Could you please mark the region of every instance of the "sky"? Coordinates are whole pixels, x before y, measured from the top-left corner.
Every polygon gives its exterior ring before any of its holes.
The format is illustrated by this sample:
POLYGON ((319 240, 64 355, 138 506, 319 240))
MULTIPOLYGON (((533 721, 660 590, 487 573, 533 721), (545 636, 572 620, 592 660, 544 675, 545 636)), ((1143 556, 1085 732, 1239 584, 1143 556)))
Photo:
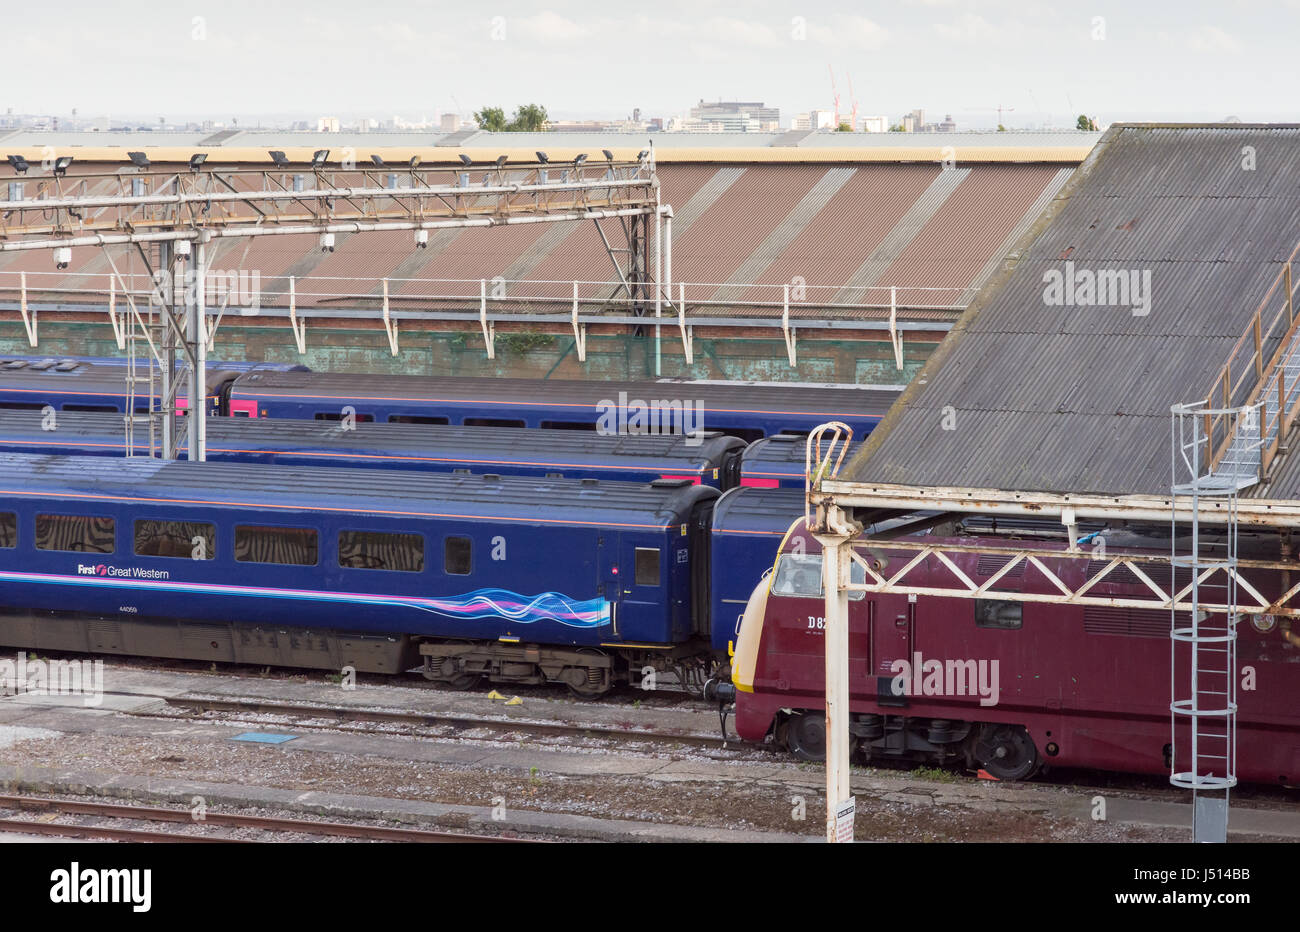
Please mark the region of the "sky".
POLYGON ((1246 121, 1300 122, 1299 0, 1068 2, 1025 0, 896 0, 886 3, 642 0, 636 3, 480 0, 459 3, 262 0, 64 0, 26 9, 0 33, 6 80, 0 84, 0 108, 22 113, 158 121, 239 120, 240 125, 323 116, 417 119, 536 101, 557 118, 620 118, 639 106, 643 117, 683 115, 699 98, 756 100, 781 108, 783 121, 798 111, 833 108, 832 70, 845 114, 856 97, 858 114, 892 117, 921 107, 930 121, 952 112, 962 129, 995 125, 999 105, 1008 128, 1072 124, 1080 112, 1100 120, 1216 120, 1232 114, 1246 121))

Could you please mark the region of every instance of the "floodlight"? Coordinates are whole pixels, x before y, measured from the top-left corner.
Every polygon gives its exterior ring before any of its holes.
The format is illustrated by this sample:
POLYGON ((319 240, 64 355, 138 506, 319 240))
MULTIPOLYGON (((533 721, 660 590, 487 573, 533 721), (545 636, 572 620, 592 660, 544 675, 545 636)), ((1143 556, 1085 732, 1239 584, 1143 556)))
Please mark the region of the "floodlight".
POLYGON ((588 157, 586 153, 582 153, 577 155, 573 163, 576 168, 586 161, 588 157))
POLYGON ((278 166, 288 166, 290 161, 282 150, 267 150, 274 164, 278 166))
POLYGON ((139 168, 148 168, 152 164, 150 160, 144 152, 136 151, 131 151, 127 153, 129 158, 134 165, 139 168))
POLYGON ((540 150, 535 153, 537 158, 540 163, 545 164, 549 164, 549 157, 546 152, 540 150))
POLYGON ((56 159, 53 170, 55 174, 60 176, 65 175, 67 170, 73 162, 74 158, 70 156, 63 156, 56 159))
POLYGON ((467 155, 461 152, 458 156, 463 165, 467 166, 471 166, 473 164, 473 160, 467 155))
POLYGON ((614 161, 614 155, 611 150, 607 149, 603 149, 602 152, 606 159, 611 163, 614 161))
POLYGON ((310 164, 313 169, 318 169, 322 167, 326 161, 330 153, 330 149, 322 149, 314 151, 310 164))
POLYGON ((507 161, 508 157, 505 155, 499 155, 495 161, 495 166, 499 169, 504 166, 507 161))
POLYGON ((30 167, 25 158, 19 155, 12 154, 7 156, 7 161, 15 170, 18 174, 26 174, 30 167))
POLYGON ((385 163, 383 159, 379 155, 373 154, 369 156, 372 163, 375 167, 384 167, 385 163))
POLYGON ((206 153, 194 153, 189 160, 189 167, 192 172, 198 172, 208 157, 206 153))
POLYGON ((412 156, 408 161, 408 166, 410 170, 415 170, 421 165, 422 161, 421 156, 417 154, 412 156))

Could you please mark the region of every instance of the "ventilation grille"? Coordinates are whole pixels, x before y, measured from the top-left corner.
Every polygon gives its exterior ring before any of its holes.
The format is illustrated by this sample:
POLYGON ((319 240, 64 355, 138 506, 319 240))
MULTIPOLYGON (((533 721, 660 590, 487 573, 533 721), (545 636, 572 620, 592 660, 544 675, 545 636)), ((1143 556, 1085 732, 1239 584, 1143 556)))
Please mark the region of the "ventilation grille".
MULTIPOLYGON (((988 554, 981 554, 978 559, 977 568, 978 573, 984 576, 992 576, 1010 559, 1010 555, 988 554)), ((1023 577, 1026 563, 1022 560, 1001 578, 1005 579, 1023 577)))
MULTIPOLYGON (((1144 593, 1149 592, 1148 588, 1127 565, 1116 565, 1098 585, 1126 585, 1140 587, 1144 593)), ((1140 570, 1158 586, 1164 589, 1170 585, 1170 568, 1168 564, 1148 563, 1138 563, 1140 570)), ((1189 567, 1177 567, 1175 581, 1176 590, 1188 585, 1191 580, 1191 571, 1189 567)), ((1108 564, 1109 560, 1091 560, 1088 564, 1087 572, 1089 577, 1099 574, 1108 564)), ((1215 582, 1222 582, 1222 575, 1217 575, 1206 588, 1212 589, 1215 582)))
MULTIPOLYGON (((1168 612, 1161 610, 1095 606, 1084 606, 1084 631, 1091 634, 1168 638, 1170 629, 1170 617, 1168 612)), ((1179 612, 1179 624, 1190 623, 1186 612, 1179 612)))

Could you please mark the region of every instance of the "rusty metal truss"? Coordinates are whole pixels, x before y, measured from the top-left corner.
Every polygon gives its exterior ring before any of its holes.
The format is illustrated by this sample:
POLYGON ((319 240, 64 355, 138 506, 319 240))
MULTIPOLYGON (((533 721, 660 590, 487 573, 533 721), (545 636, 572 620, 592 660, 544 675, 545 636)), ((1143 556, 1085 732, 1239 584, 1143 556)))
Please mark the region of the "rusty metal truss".
MULTIPOLYGON (((1152 523, 1169 522, 1172 513, 1179 522, 1191 517, 1190 502, 1163 495, 1118 495, 1063 493, 953 487, 924 487, 877 483, 865 484, 827 477, 811 492, 814 505, 821 500, 832 501, 842 508, 928 510, 994 515, 1016 515, 1041 518, 1055 518, 1066 524, 1075 523, 1069 519, 1125 520, 1152 523)), ((1240 500, 1237 518, 1242 525, 1281 528, 1300 527, 1300 501, 1291 501, 1249 498, 1240 500)), ((1198 505, 1199 520, 1210 523, 1227 523, 1229 515, 1226 503, 1210 499, 1201 499, 1198 505)))
POLYGON ((657 183, 652 164, 642 162, 552 167, 404 170, 361 169, 350 171, 237 170, 59 175, 10 182, 10 197, 0 203, 0 251, 194 238, 200 230, 216 237, 438 228, 446 226, 489 225, 559 219, 653 215, 658 208, 657 183))
MULTIPOLYGON (((996 546, 943 544, 899 540, 879 541, 865 535, 854 542, 849 558, 865 572, 865 582, 846 584, 849 591, 1061 604, 1185 611, 1197 610, 1217 614, 1230 610, 1226 602, 1188 600, 1193 588, 1192 576, 1186 576, 1176 585, 1172 582, 1176 561, 1172 556, 1143 553, 1101 554, 1084 549, 1074 551, 996 546), (995 588, 1001 580, 1018 567, 1033 565, 1055 591, 1042 593, 1011 591, 995 588), (998 568, 981 583, 970 578, 952 557, 961 554, 1002 558, 998 568), (907 578, 931 557, 946 567, 953 579, 949 586, 910 584, 907 578), (1082 584, 1070 585, 1046 563, 1061 559, 1088 561, 1089 568, 1082 584), (1100 584, 1120 582, 1125 570, 1146 588, 1141 595, 1106 596, 1092 593, 1100 584), (907 554, 901 567, 891 572, 876 555, 887 550, 907 554)), ((1194 577, 1199 590, 1234 581, 1239 590, 1235 611, 1246 614, 1267 614, 1300 617, 1300 581, 1274 601, 1265 596, 1237 570, 1248 569, 1271 571, 1296 571, 1295 562, 1238 559, 1234 564, 1208 562, 1194 577)))

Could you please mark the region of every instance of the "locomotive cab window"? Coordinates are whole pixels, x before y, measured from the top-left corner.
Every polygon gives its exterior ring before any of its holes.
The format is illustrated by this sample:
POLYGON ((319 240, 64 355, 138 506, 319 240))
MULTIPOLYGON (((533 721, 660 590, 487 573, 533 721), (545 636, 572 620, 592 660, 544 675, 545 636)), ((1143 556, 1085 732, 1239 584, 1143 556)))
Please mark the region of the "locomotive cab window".
POLYGON ((17 517, 15 513, 0 513, 0 549, 11 549, 17 547, 17 517))
POLYGON ((134 522, 134 553, 141 556, 174 557, 201 560, 215 560, 215 525, 208 523, 142 519, 134 522))
POLYGON ((114 518, 78 515, 38 514, 36 518, 36 548, 44 550, 112 554, 115 549, 115 523, 114 518))
POLYGON ((976 599, 974 609, 976 626, 981 628, 1004 629, 1020 629, 1022 625, 1022 604, 1014 601, 983 599, 976 599))
POLYGON ((444 552, 444 573, 451 575, 470 575, 472 567, 472 543, 469 538, 461 537, 449 537, 445 539, 444 552))
MULTIPOLYGON (((820 554, 785 553, 780 556, 771 588, 771 595, 790 597, 820 597, 824 595, 822 581, 822 558, 820 554)), ((855 561, 851 567, 851 580, 855 583, 865 583, 865 570, 855 561)), ((861 591, 849 592, 849 600, 856 601, 865 598, 866 593, 861 591)))
POLYGON ((376 569, 407 572, 423 572, 425 557, 423 536, 416 534, 408 534, 346 530, 339 533, 338 542, 339 566, 360 569, 376 569))
POLYGON ((235 526, 235 559, 240 562, 266 563, 292 565, 315 565, 318 561, 318 547, 317 530, 310 528, 266 527, 261 526, 235 526))
POLYGON ((635 581, 637 585, 656 586, 660 585, 660 550, 656 548, 643 548, 637 547, 635 553, 635 581))

